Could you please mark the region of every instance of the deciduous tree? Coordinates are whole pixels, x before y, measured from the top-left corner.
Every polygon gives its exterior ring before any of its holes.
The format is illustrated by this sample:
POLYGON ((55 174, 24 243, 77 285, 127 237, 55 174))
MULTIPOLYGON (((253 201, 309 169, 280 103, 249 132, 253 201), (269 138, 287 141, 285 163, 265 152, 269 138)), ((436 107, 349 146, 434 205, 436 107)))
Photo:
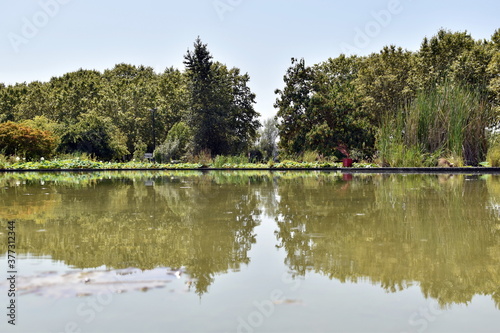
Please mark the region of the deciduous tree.
POLYGON ((16 155, 31 159, 43 157, 47 158, 52 156, 56 147, 56 139, 53 133, 29 127, 25 125, 9 121, 4 123, 0 124, 0 153, 8 155, 16 155))

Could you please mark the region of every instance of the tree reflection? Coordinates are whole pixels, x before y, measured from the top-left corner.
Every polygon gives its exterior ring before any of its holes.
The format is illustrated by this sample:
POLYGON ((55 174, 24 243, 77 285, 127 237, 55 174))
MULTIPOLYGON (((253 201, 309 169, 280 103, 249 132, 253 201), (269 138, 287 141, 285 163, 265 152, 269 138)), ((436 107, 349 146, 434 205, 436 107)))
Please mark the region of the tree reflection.
POLYGON ((425 296, 435 298, 443 305, 468 302, 477 294, 490 295, 500 308, 500 176, 430 175, 357 175, 349 178, 334 172, 183 172, 112 172, 65 174, 5 174, 0 177, 0 220, 16 219, 18 235, 17 244, 18 252, 51 257, 78 268, 98 267, 151 269, 157 267, 185 268, 194 280, 193 287, 199 294, 206 293, 217 275, 236 270, 251 261, 248 254, 256 240, 255 229, 264 214, 275 217, 277 246, 286 252, 285 264, 299 277, 313 271, 341 281, 369 280, 392 292, 417 283, 425 296))
POLYGON ((414 283, 419 284, 425 296, 437 299, 442 306, 452 303, 468 303, 476 293, 492 295, 498 307, 498 287, 500 283, 500 233, 498 219, 493 211, 490 198, 500 196, 490 195, 488 188, 498 186, 498 177, 491 177, 488 181, 474 177, 461 176, 395 175, 366 175, 354 177, 353 181, 347 182, 339 179, 335 182, 326 183, 319 178, 313 182, 310 178, 280 183, 279 194, 281 198, 276 236, 280 246, 287 251, 286 263, 298 275, 303 275, 308 271, 318 272, 339 280, 356 282, 360 279, 368 279, 389 291, 401 290, 414 283))
POLYGON ((43 185, 38 181, 15 180, 13 184, 3 183, 4 207, 12 207, 1 213, 4 219, 18 219, 19 252, 50 256, 55 260, 63 260, 66 264, 79 268, 99 267, 103 265, 114 268, 138 267, 145 270, 160 266, 171 267, 185 266, 193 280, 197 293, 205 293, 217 274, 239 269, 241 265, 249 263, 248 252, 255 241, 254 229, 260 222, 259 201, 255 190, 263 180, 257 175, 229 179, 222 173, 198 174, 189 176, 174 173, 142 176, 108 179, 106 175, 88 182, 82 188, 81 183, 59 184, 55 181, 45 180, 43 185))

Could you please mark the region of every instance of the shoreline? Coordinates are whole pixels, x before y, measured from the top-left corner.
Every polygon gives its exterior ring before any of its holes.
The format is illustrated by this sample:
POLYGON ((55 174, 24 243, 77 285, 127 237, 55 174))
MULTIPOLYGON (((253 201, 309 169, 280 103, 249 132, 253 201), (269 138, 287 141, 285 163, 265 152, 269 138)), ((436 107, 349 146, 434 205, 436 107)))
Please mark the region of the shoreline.
POLYGON ((446 168, 440 167, 362 167, 358 168, 354 167, 349 168, 339 167, 317 167, 277 168, 273 167, 263 168, 254 168, 250 167, 240 168, 221 168, 201 167, 199 168, 111 168, 107 169, 89 168, 63 168, 59 169, 55 168, 49 169, 0 169, 0 173, 8 173, 45 172, 66 172, 70 173, 81 172, 123 171, 200 171, 204 172, 217 171, 304 171, 339 171, 346 174, 353 173, 390 173, 413 174, 500 174, 500 167, 450 167, 446 168))

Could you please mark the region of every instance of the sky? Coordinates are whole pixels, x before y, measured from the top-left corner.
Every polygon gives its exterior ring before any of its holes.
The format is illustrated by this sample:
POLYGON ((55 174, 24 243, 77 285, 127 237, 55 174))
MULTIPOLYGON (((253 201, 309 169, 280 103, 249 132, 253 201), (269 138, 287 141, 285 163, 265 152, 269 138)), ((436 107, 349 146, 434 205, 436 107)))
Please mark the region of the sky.
POLYGON ((476 39, 489 39, 496 29, 500 28, 500 1, 494 0, 350 0, 140 0, 0 0, 0 82, 7 84, 47 80, 82 68, 103 71, 121 63, 149 66, 159 73, 170 67, 184 69, 183 58, 198 36, 206 43, 214 59, 231 67, 237 67, 250 75, 250 87, 257 97, 255 108, 264 120, 274 116, 275 89, 283 89, 283 77, 293 58, 303 58, 309 66, 343 54, 368 55, 392 44, 411 51, 417 51, 424 37, 433 37, 441 27, 453 31, 467 31, 476 39))

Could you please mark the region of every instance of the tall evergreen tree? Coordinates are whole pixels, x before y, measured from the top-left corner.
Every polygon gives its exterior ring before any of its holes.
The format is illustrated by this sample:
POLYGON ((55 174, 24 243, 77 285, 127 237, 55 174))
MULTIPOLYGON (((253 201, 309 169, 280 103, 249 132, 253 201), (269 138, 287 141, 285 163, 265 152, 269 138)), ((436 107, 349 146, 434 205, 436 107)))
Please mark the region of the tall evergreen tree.
POLYGON ((194 152, 197 153, 204 149, 208 149, 213 153, 217 153, 223 150, 221 146, 221 132, 215 126, 221 122, 215 105, 214 80, 212 69, 212 57, 206 45, 201 42, 199 37, 194 44, 194 51, 188 51, 185 57, 186 74, 189 80, 190 102, 190 111, 188 115, 188 122, 192 129, 194 134, 194 152))
POLYGON ((202 43, 199 37, 194 44, 194 50, 186 53, 184 62, 186 69, 190 98, 190 109, 187 116, 187 121, 193 133, 193 142, 194 154, 204 150, 210 151, 212 155, 232 154, 238 152, 244 152, 255 138, 260 124, 256 118, 260 115, 254 110, 255 96, 248 87, 249 76, 240 74, 239 69, 234 68, 229 70, 221 63, 212 61, 212 56, 208 50, 207 45, 202 43))

